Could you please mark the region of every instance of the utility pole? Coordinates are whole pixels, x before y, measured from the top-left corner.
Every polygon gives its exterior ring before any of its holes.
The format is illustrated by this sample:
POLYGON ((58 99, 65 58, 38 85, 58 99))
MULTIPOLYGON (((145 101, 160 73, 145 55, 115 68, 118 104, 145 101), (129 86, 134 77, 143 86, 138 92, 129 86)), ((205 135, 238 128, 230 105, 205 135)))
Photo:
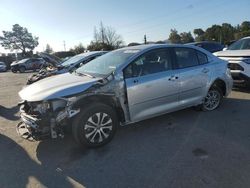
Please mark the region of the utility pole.
POLYGON ((65 41, 63 41, 64 51, 66 51, 66 45, 65 41))
POLYGON ((144 44, 147 44, 147 38, 145 33, 144 38, 144 44))

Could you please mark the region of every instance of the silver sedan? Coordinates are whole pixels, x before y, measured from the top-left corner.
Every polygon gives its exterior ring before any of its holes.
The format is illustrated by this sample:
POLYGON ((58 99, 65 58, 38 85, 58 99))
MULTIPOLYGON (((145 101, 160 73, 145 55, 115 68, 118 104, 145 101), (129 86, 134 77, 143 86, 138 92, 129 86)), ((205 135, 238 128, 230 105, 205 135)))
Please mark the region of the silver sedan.
POLYGON ((21 112, 22 122, 18 126, 19 132, 26 132, 22 135, 39 141, 46 135, 51 135, 52 139, 63 135, 65 127, 70 126, 67 122, 72 121, 72 130, 75 140, 80 144, 95 147, 108 143, 113 137, 118 125, 125 125, 143 120, 174 111, 194 106, 205 111, 210 111, 216 109, 221 103, 223 98, 229 94, 232 88, 232 80, 230 72, 227 66, 227 62, 216 57, 209 52, 198 47, 182 45, 139 45, 141 46, 127 47, 113 51, 93 60, 79 68, 74 72, 60 75, 42 80, 29 86, 22 90, 19 94, 23 101, 26 101, 21 104, 21 112), (27 131, 20 130, 25 127, 27 131))

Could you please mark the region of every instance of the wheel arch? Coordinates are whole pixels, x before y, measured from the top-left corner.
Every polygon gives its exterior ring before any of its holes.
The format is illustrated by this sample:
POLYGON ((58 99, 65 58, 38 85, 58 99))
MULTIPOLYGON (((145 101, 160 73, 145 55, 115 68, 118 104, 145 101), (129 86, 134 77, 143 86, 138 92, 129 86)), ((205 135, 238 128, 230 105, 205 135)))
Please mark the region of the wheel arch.
POLYGON ((74 107, 80 108, 84 108, 84 106, 89 105, 91 105, 91 103, 101 103, 109 106, 113 108, 117 115, 119 122, 125 122, 125 117, 124 112, 118 99, 113 95, 89 95, 91 96, 87 96, 80 99, 75 103, 74 107))
POLYGON ((214 80, 210 86, 210 88, 209 89, 214 86, 215 86, 221 89, 223 96, 226 96, 226 90, 227 90, 225 81, 223 80, 224 79, 218 78, 214 80))

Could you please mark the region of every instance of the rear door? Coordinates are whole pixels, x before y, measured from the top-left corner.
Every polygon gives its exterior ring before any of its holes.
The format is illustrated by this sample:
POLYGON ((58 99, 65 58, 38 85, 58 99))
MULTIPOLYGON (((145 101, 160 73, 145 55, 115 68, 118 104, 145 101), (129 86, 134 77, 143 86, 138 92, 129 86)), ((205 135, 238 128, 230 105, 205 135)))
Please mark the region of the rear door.
POLYGON ((178 100, 179 86, 177 81, 178 77, 177 70, 173 70, 172 59, 171 52, 169 48, 164 48, 151 51, 144 54, 131 63, 128 67, 124 69, 124 73, 127 93, 128 102, 131 120, 133 121, 137 121, 155 116, 161 114, 165 112, 171 111, 178 107, 178 100))
POLYGON ((205 54, 197 50, 190 48, 186 47, 183 47, 179 48, 174 48, 175 57, 176 69, 179 70, 179 81, 178 79, 180 86, 180 105, 184 107, 193 105, 199 103, 203 100, 204 96, 204 92, 206 88, 206 86, 209 80, 211 72, 211 70, 210 66, 208 66, 207 62, 207 58, 205 54))

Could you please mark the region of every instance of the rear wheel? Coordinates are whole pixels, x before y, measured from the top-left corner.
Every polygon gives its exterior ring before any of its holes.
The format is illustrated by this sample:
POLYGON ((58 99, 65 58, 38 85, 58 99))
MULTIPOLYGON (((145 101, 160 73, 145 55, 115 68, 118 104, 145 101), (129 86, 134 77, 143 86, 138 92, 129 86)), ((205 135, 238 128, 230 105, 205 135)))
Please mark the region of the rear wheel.
POLYGON ((86 106, 75 119, 72 126, 72 130, 73 136, 77 143, 82 146, 92 147, 96 147, 104 145, 111 141, 115 133, 117 128, 118 122, 115 111, 109 106, 104 104, 98 103, 96 104, 91 105, 88 107, 86 106))
POLYGON ((219 107, 220 104, 223 98, 223 96, 222 92, 220 88, 216 86, 212 86, 208 92, 202 105, 201 108, 204 111, 210 111, 214 110, 219 107))

